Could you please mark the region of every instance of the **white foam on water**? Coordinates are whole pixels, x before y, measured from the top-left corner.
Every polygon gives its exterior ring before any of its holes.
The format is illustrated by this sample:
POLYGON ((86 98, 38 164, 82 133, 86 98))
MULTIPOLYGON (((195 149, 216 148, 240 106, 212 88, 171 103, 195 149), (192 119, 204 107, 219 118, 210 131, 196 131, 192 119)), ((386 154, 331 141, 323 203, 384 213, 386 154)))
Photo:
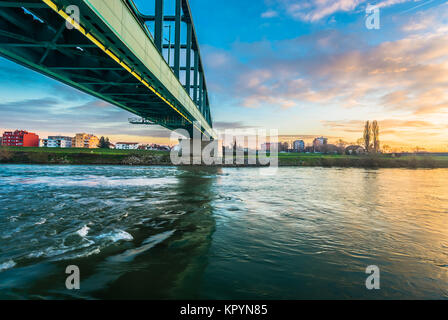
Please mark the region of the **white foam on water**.
POLYGON ((35 225, 41 225, 46 223, 47 219, 44 218, 43 217, 40 221, 35 223, 35 225))
POLYGON ((76 232, 79 236, 83 237, 87 236, 88 233, 90 229, 87 225, 84 225, 81 229, 76 232))
POLYGON ((115 231, 99 235, 98 237, 97 235, 97 239, 105 239, 113 241, 111 242, 126 241, 130 241, 134 240, 133 236, 127 232, 122 230, 115 230, 115 231))
POLYGON ((0 264, 0 272, 13 268, 13 267, 17 265, 16 264, 13 260, 10 260, 4 263, 0 264))
POLYGON ((157 245, 161 243, 171 237, 177 230, 173 230, 169 231, 163 233, 152 236, 147 239, 143 242, 141 247, 130 249, 121 254, 109 258, 108 261, 119 262, 129 262, 133 260, 137 256, 148 251, 157 245))
POLYGON ((66 257, 60 260, 68 260, 72 259, 85 258, 94 255, 100 254, 101 250, 98 248, 96 248, 96 249, 72 256, 66 257))
POLYGON ((28 179, 25 181, 11 181, 12 184, 21 184, 34 185, 41 184, 56 187, 72 187, 76 186, 83 187, 109 187, 111 188, 125 186, 146 186, 150 187, 177 183, 176 179, 172 177, 149 177, 129 178, 117 177, 85 176, 79 179, 74 179, 67 177, 61 177, 56 180, 51 177, 37 177, 28 179))
POLYGON ((27 258, 31 258, 31 259, 35 258, 39 258, 43 256, 45 253, 43 251, 39 251, 37 252, 33 252, 27 255, 27 258))

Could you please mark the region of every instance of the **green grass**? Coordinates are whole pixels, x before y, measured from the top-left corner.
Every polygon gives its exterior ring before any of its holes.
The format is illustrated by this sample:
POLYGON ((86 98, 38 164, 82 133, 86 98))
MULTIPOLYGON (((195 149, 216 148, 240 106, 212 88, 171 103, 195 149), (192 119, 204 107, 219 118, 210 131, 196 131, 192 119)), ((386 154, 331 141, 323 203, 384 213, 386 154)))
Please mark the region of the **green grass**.
POLYGON ((127 150, 105 149, 96 149, 74 148, 50 148, 28 147, 1 147, 8 151, 15 152, 31 152, 42 153, 65 154, 84 154, 107 155, 120 155, 149 154, 147 153, 164 155, 168 152, 162 151, 158 151, 136 150, 127 150))
POLYGON ((448 156, 437 156, 409 155, 398 157, 394 157, 390 155, 362 155, 358 156, 340 155, 305 154, 304 154, 279 154, 279 164, 284 166, 291 165, 305 166, 342 167, 358 167, 381 168, 448 168, 448 156))
MULTIPOLYGON (((0 163, 24 163, 47 164, 92 164, 105 165, 109 164, 116 165, 171 165, 170 153, 163 151, 129 150, 101 149, 86 149, 70 148, 66 149, 56 148, 35 148, 13 147, 0 147, 0 163)), ((395 158, 390 155, 363 155, 359 156, 337 155, 286 153, 279 153, 279 166, 286 166, 319 167, 348 167, 371 168, 448 168, 448 156, 417 156, 413 155, 403 156, 395 158)))
POLYGON ((22 147, 0 147, 0 163, 15 163, 38 164, 80 164, 111 165, 145 165, 166 165, 170 164, 169 152, 159 151, 133 150, 97 149, 67 148, 44 148, 22 147))

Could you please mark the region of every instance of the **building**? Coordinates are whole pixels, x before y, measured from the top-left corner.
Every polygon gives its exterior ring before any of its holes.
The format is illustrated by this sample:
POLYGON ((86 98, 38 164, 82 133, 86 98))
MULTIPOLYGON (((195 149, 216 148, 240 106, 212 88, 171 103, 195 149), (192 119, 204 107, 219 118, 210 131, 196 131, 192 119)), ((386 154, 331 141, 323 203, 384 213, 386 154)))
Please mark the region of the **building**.
POLYGON ((48 139, 40 139, 39 142, 39 147, 47 147, 48 145, 48 139))
POLYGON ((279 143, 264 143, 261 145, 261 149, 266 151, 269 152, 273 151, 277 148, 277 152, 287 152, 289 148, 289 144, 285 142, 286 143, 277 142, 279 143))
POLYGON ((296 152, 304 152, 305 150, 305 142, 302 140, 296 140, 298 141, 294 141, 293 146, 293 150, 296 152))
POLYGON ((4 132, 3 134, 2 141, 2 145, 7 146, 30 147, 38 147, 39 145, 39 136, 34 133, 32 133, 25 131, 21 130, 17 130, 13 132, 4 132))
POLYGON ((365 154, 365 150, 362 146, 356 145, 350 145, 352 146, 348 146, 345 150, 345 153, 348 155, 356 155, 365 154))
POLYGON ((72 140, 72 147, 75 148, 87 148, 91 149, 98 148, 99 142, 99 138, 95 136, 92 134, 78 133, 72 140))
POLYGON ((171 148, 168 146, 160 145, 156 144, 152 144, 147 146, 146 145, 146 150, 157 151, 171 151, 171 148))
POLYGON ((115 144, 115 149, 122 150, 137 150, 139 147, 139 143, 120 142, 119 142, 115 144))
POLYGON ((72 146, 72 139, 71 137, 59 136, 49 136, 47 140, 47 147, 52 148, 71 148, 72 146))
POLYGON ((315 139, 314 140, 313 142, 314 152, 321 152, 324 146, 328 144, 328 138, 323 137, 320 137, 315 139))

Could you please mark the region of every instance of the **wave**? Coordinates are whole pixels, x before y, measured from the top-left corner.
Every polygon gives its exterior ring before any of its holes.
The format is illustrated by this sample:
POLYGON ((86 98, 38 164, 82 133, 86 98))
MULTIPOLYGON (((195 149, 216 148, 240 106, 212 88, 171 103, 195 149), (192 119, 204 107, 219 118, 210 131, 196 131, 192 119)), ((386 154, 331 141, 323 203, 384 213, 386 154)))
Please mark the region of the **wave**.
POLYGON ((10 269, 17 265, 16 264, 13 260, 10 260, 1 264, 0 265, 0 272, 2 272, 9 269, 10 269))
POLYGON ((9 184, 16 185, 14 184, 29 185, 44 185, 54 187, 91 187, 112 188, 126 186, 130 187, 137 186, 160 186, 177 183, 177 180, 173 177, 144 177, 134 178, 112 177, 102 177, 93 176, 89 177, 83 177, 79 179, 75 179, 66 177, 61 177, 56 180, 52 177, 36 177, 25 180, 18 180, 14 177, 9 179, 9 184))
POLYGON ((83 237, 87 236, 88 233, 90 229, 87 225, 84 225, 81 229, 76 232, 79 236, 83 237))
POLYGON ((42 218, 40 221, 35 223, 35 225, 41 225, 46 223, 47 219, 46 218, 42 218))
POLYGON ((96 239, 105 239, 113 241, 111 242, 126 241, 130 241, 134 240, 133 236, 127 232, 122 230, 116 230, 111 232, 103 234, 102 234, 96 237, 96 239))
POLYGON ((173 230, 169 231, 163 233, 152 236, 145 240, 140 247, 134 249, 130 249, 119 255, 111 257, 107 260, 117 262, 129 262, 133 260, 137 256, 147 251, 166 240, 172 236, 177 230, 173 230))

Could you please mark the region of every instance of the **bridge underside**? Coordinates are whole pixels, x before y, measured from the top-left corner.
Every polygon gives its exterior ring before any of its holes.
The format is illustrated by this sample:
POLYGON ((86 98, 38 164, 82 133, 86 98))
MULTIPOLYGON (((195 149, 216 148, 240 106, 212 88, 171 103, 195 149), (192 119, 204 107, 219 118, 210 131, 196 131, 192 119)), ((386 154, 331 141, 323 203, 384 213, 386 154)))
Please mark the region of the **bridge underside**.
MULTIPOLYGON (((0 1, 0 55, 19 64, 25 66, 119 107, 171 130, 186 129, 191 135, 196 129, 192 122, 199 119, 174 98, 172 94, 150 71, 103 21, 82 1, 71 1, 80 7, 81 17, 81 25, 107 47, 122 61, 131 66, 131 70, 126 69, 82 33, 75 29, 68 29, 64 18, 40 0, 14 1, 0 1), (132 74, 134 70, 138 73, 138 77, 132 74)), ((213 136, 202 127, 198 129, 210 136, 213 136)))

